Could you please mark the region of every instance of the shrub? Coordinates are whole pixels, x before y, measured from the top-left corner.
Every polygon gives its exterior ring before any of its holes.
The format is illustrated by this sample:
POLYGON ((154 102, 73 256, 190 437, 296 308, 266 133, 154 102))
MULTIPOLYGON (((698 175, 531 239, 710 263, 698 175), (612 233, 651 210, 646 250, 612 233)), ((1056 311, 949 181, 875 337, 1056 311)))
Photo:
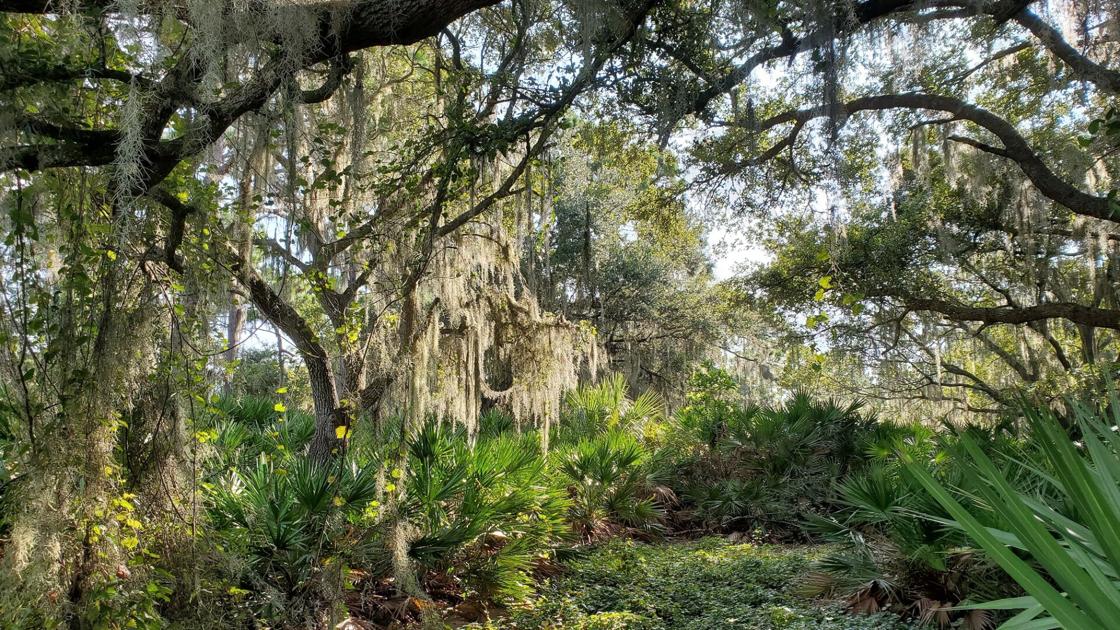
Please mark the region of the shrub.
POLYGON ((463 430, 445 427, 433 422, 426 425, 410 443, 403 489, 397 515, 416 529, 408 545, 408 555, 426 571, 448 572, 458 582, 464 595, 485 600, 522 598, 530 592, 534 562, 548 557, 555 545, 564 538, 568 529, 565 519, 569 503, 562 490, 551 486, 537 436, 501 435, 482 440, 472 449, 463 430))
MULTIPOLYGON (((967 628, 984 628, 991 620, 987 612, 952 613, 946 608, 975 597, 1000 597, 1009 587, 990 560, 968 548, 962 534, 927 517, 948 515, 903 469, 898 454, 938 463, 937 470, 943 480, 957 488, 964 501, 971 489, 949 454, 957 434, 951 430, 938 437, 927 427, 896 425, 877 429, 865 446, 874 463, 856 470, 836 484, 838 503, 833 513, 811 516, 805 524, 809 531, 841 545, 838 549, 818 562, 802 588, 806 594, 826 594, 845 598, 854 610, 866 612, 889 608, 943 626, 956 622, 967 628)), ((1017 442, 988 434, 988 448, 1008 459, 1017 442)))
POLYGON ((671 435, 653 460, 656 464, 653 479, 671 485, 674 494, 682 497, 685 509, 691 510, 693 524, 724 530, 747 530, 765 526, 775 536, 802 537, 801 516, 827 512, 834 507, 833 479, 842 478, 849 470, 863 466, 869 459, 864 444, 877 426, 876 419, 860 414, 861 403, 842 405, 833 401, 817 402, 805 393, 797 393, 786 404, 764 407, 733 403, 734 382, 726 373, 707 366, 692 376, 693 390, 688 393, 689 404, 677 415, 671 435))
POLYGON ((836 550, 820 560, 803 584, 802 594, 838 596, 845 599, 854 611, 873 612, 887 609, 929 620, 938 619, 938 625, 945 626, 958 617, 965 628, 986 628, 987 619, 981 615, 954 615, 942 609, 981 594, 998 594, 1003 584, 991 563, 964 547, 961 535, 921 516, 941 512, 901 470, 896 462, 879 463, 851 475, 837 486, 842 509, 831 515, 811 517, 806 525, 810 531, 840 545, 836 550))
POLYGON ((1063 510, 1060 503, 1039 500, 1038 494, 1015 487, 1007 468, 999 466, 971 434, 961 436, 959 456, 963 473, 982 499, 984 510, 965 504, 919 462, 908 457, 907 471, 954 519, 947 522, 961 529, 1027 592, 1027 596, 971 606, 975 609, 1022 609, 1013 622, 1034 627, 1101 628, 1113 626, 1120 615, 1120 437, 1115 430, 1120 421, 1120 400, 1113 394, 1109 410, 1100 411, 1080 403, 1071 403, 1075 428, 1080 432, 1081 440, 1075 444, 1050 409, 1025 405, 1023 410, 1040 453, 1037 461, 1023 461, 1017 464, 1062 497, 1067 508, 1063 510), (1004 527, 992 528, 983 521, 984 512, 997 515, 1004 527), (1027 553, 1034 564, 1022 559, 1014 550, 1027 553))
POLYGON ((702 522, 723 529, 742 530, 759 521, 778 518, 783 504, 771 500, 772 495, 776 494, 775 489, 763 487, 761 480, 731 478, 715 480, 710 485, 702 484, 694 484, 684 495, 685 501, 694 508, 696 518, 702 522))
POLYGON ((735 402, 738 386, 730 374, 709 364, 704 364, 690 375, 689 388, 686 394, 687 405, 677 414, 676 421, 681 433, 696 444, 715 447, 728 425, 738 422, 742 417, 752 415, 755 407, 744 408, 735 402))
POLYGON ((248 560, 238 586, 246 586, 256 593, 260 616, 282 623, 297 625, 314 617, 329 600, 325 595, 339 587, 347 559, 356 556, 364 546, 375 543, 378 532, 375 528, 357 527, 377 493, 376 469, 359 467, 354 461, 342 461, 335 465, 322 465, 305 458, 273 459, 261 454, 254 468, 244 471, 234 469, 208 488, 208 514, 211 527, 223 549, 248 560))
POLYGON ((571 496, 572 506, 569 517, 573 526, 586 541, 600 539, 626 528, 649 533, 660 531, 663 511, 654 497, 645 466, 647 452, 635 437, 616 428, 555 451, 552 460, 559 479, 568 489, 571 496))
POLYGON ((593 385, 586 385, 570 391, 564 398, 564 417, 555 429, 555 436, 551 442, 558 445, 573 444, 583 439, 613 430, 624 431, 642 438, 648 429, 658 424, 664 417, 664 403, 656 392, 648 391, 633 399, 628 396, 628 386, 624 377, 616 372, 593 385))

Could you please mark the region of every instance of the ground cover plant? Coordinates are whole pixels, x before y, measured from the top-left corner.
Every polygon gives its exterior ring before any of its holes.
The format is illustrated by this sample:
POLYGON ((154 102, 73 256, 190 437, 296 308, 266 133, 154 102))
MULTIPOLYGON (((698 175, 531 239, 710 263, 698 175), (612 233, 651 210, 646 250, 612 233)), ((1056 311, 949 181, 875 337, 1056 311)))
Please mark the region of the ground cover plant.
POLYGON ((906 628, 891 614, 852 616, 840 602, 818 603, 796 596, 797 581, 824 550, 810 546, 757 545, 710 537, 688 542, 655 545, 619 539, 580 553, 567 562, 568 571, 552 579, 526 604, 513 609, 508 617, 479 627, 500 628, 630 628, 663 629, 740 628, 778 629, 812 628, 853 630, 859 628, 906 628))

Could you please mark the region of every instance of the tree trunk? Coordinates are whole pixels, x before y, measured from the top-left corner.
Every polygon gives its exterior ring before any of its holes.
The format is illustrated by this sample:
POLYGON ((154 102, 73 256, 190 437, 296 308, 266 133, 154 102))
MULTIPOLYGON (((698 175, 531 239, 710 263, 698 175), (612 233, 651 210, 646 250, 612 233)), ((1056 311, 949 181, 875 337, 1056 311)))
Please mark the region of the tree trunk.
POLYGON ((309 449, 309 455, 314 461, 326 462, 339 453, 346 441, 339 439, 336 432, 339 426, 349 427, 349 416, 339 402, 334 375, 330 367, 330 361, 325 357, 303 356, 308 371, 315 418, 315 430, 309 449))
POLYGON ((340 426, 350 426, 350 415, 340 403, 335 384, 335 376, 331 367, 332 359, 315 332, 292 305, 286 302, 254 271, 246 260, 230 252, 230 267, 240 283, 249 290, 249 295, 255 305, 268 319, 288 336, 298 350, 308 372, 315 413, 315 431, 310 448, 310 456, 316 461, 326 461, 339 452, 344 442, 339 440, 335 431, 340 426))
POLYGON ((228 395, 232 394, 232 370, 239 355, 239 351, 246 315, 246 306, 237 294, 230 292, 230 306, 228 314, 226 342, 227 346, 223 354, 223 361, 225 368, 223 375, 223 394, 228 395))

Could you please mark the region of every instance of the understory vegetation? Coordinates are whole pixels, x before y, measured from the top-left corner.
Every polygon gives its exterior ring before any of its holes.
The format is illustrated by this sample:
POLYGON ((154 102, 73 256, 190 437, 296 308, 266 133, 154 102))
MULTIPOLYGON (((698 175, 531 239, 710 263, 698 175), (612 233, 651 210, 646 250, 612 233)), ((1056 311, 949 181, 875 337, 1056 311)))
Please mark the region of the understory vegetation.
POLYGON ((811 547, 744 543, 709 537, 690 542, 656 545, 618 539, 568 559, 564 575, 553 579, 537 595, 505 616, 473 628, 575 628, 583 630, 625 628, 653 630, 722 628, 856 630, 908 628, 890 613, 858 616, 849 615, 841 603, 807 600, 795 593, 800 579, 823 550, 811 547))
POLYGON ((1120 621, 1120 0, 0 0, 0 629, 630 629, 726 628, 1112 630, 1120 621))
POLYGON ((410 431, 404 419, 387 420, 372 439, 350 441, 344 454, 326 465, 300 456, 313 437, 313 417, 285 407, 285 392, 268 397, 218 397, 194 420, 202 531, 190 538, 193 569, 167 564, 165 532, 149 530, 133 515, 135 496, 123 493, 109 513, 94 516, 90 532, 118 536, 135 553, 102 580, 87 622, 95 626, 184 624, 198 627, 265 625, 296 628, 328 621, 398 626, 474 623, 480 627, 671 628, 877 628, 915 626, 991 628, 1021 608, 1021 619, 1064 614, 1103 623, 1116 601, 1113 539, 1120 520, 1117 471, 1116 398, 1104 409, 1073 401, 1067 427, 1049 410, 1023 406, 1026 420, 993 427, 908 424, 879 420, 855 404, 817 401, 802 392, 775 406, 741 404, 731 375, 710 365, 692 374, 685 407, 671 414, 653 393, 630 400, 625 381, 617 376, 569 392, 545 453, 539 430, 518 430, 514 418, 494 408, 482 414, 472 435, 460 425, 431 418, 410 431), (1102 581, 1075 581, 1078 568, 1097 574, 1102 581), (1075 427, 1086 446, 1083 454, 1066 435, 1075 427), (184 595, 196 604, 176 606, 184 595))

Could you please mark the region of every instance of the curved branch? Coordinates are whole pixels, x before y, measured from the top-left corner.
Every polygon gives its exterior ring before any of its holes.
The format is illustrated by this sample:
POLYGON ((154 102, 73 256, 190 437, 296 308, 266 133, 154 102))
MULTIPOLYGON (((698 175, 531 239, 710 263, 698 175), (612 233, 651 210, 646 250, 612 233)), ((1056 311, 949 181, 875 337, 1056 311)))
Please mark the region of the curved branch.
POLYGON ((831 41, 864 25, 895 13, 912 10, 919 4, 911 0, 865 0, 850 7, 838 11, 834 17, 831 25, 809 33, 802 37, 797 37, 786 31, 782 35, 782 43, 761 50, 730 70, 716 81, 709 81, 709 86, 695 95, 682 114, 702 114, 714 99, 728 92, 748 78, 756 68, 769 62, 791 57, 801 52, 831 41))
POLYGON ((0 147, 0 172, 18 169, 33 171, 55 168, 81 166, 102 166, 112 163, 115 158, 115 145, 110 144, 62 142, 58 143, 30 144, 0 147))
POLYGON ((1060 32, 1028 9, 1025 8, 1013 16, 1013 20, 1028 30, 1055 56, 1065 63, 1078 77, 1114 94, 1120 95, 1120 71, 1113 70, 1095 62, 1079 52, 1064 39, 1060 32))
POLYGON ((60 141, 69 141, 92 144, 102 143, 109 144, 116 143, 120 138, 120 133, 114 129, 99 130, 60 124, 32 116, 17 114, 12 122, 12 126, 28 133, 60 141))
POLYGON ((308 104, 320 103, 331 97, 340 86, 344 78, 353 68, 352 62, 347 56, 343 56, 330 60, 328 77, 321 86, 312 90, 304 90, 300 92, 299 99, 301 103, 308 104))
POLYGON ((286 247, 273 238, 262 236, 256 236, 253 240, 254 244, 275 256, 279 257, 287 263, 305 273, 309 270, 309 265, 291 252, 288 247, 286 247))
POLYGON ((171 218, 167 236, 162 251, 162 258, 169 268, 181 273, 183 269, 182 261, 178 257, 178 249, 181 245, 185 235, 186 221, 189 216, 197 212, 196 206, 184 202, 173 194, 162 187, 156 187, 146 193, 150 198, 167 208, 171 211, 171 218))
MULTIPOLYGON (((852 4, 842 4, 829 22, 799 37, 784 28, 780 36, 781 42, 762 49, 726 71, 722 76, 713 77, 672 54, 662 46, 652 45, 694 72, 707 86, 695 93, 680 114, 703 114, 717 97, 727 93, 747 79, 755 69, 767 63, 792 57, 845 36, 868 24, 894 16, 917 24, 937 20, 987 16, 999 24, 1011 19, 1030 32, 1048 50, 1068 66, 1079 78, 1113 94, 1120 94, 1120 72, 1093 61, 1066 42, 1059 31, 1028 9, 1033 0, 928 0, 924 2, 911 0, 866 0, 852 4)), ((1002 50, 980 66, 1026 48, 1025 43, 1002 50)), ((975 71, 979 66, 966 71, 965 76, 975 71)))
MULTIPOLYGON (((141 130, 145 146, 141 161, 150 166, 137 190, 127 192, 140 196, 162 181, 178 163, 206 147, 241 116, 262 106, 292 74, 283 60, 275 59, 218 103, 200 104, 197 92, 205 70, 191 51, 185 51, 176 64, 160 81, 145 88, 147 106, 141 117, 141 130), (185 107, 199 108, 202 122, 179 138, 162 140, 166 126, 176 112, 185 107)), ((304 59, 302 69, 343 57, 348 53, 371 47, 414 43, 437 33, 450 23, 475 10, 496 4, 500 0, 420 0, 404 3, 388 0, 340 0, 312 5, 295 4, 271 8, 293 12, 292 21, 317 24, 320 45, 308 47, 315 52, 304 59)), ((19 168, 34 170, 71 166, 100 166, 113 162, 117 142, 107 143, 103 140, 83 139, 55 145, 30 144, 0 149, 0 170, 19 168)), ((39 14, 57 11, 57 3, 52 0, 0 0, 0 12, 39 14)), ((344 63, 332 63, 331 75, 319 89, 297 95, 306 102, 323 101, 333 93, 349 66, 344 63)), ((85 10, 110 11, 114 3, 105 0, 83 2, 85 10)), ((153 10, 158 3, 142 4, 141 12, 153 10)))
POLYGON ((997 137, 1004 147, 995 147, 976 140, 954 137, 957 141, 967 143, 976 148, 1014 161, 1032 183, 1043 195, 1078 214, 1110 221, 1120 221, 1120 215, 1109 198, 1084 192, 1060 177, 1049 167, 1011 123, 992 112, 954 97, 923 93, 903 93, 864 97, 840 104, 835 108, 827 106, 784 112, 761 122, 758 129, 765 131, 786 123, 802 124, 813 119, 828 116, 838 109, 841 119, 861 111, 875 111, 895 109, 934 110, 953 114, 956 118, 974 123, 997 137))
POLYGON ((1120 310, 1092 307, 1070 302, 1051 302, 1017 308, 1009 307, 980 307, 968 306, 942 299, 913 297, 903 299, 906 309, 913 311, 926 311, 938 313, 956 321, 970 321, 981 322, 987 325, 1000 324, 1028 324, 1032 322, 1054 319, 1064 319, 1079 325, 1116 330, 1120 330, 1120 310))
POLYGON ((147 86, 151 83, 146 77, 121 70, 95 66, 88 67, 61 65, 46 65, 37 67, 14 68, 0 75, 0 92, 43 83, 55 83, 80 80, 110 80, 128 84, 134 82, 142 86, 147 86))
POLYGON ((439 230, 439 236, 447 236, 487 210, 499 200, 514 193, 512 189, 534 157, 546 146, 556 121, 581 94, 592 87, 600 71, 612 55, 633 39, 655 2, 651 0, 644 0, 637 3, 627 15, 628 28, 588 61, 574 80, 562 90, 555 100, 528 114, 505 121, 498 126, 502 137, 514 138, 526 135, 534 129, 542 129, 534 143, 506 177, 502 184, 493 192, 468 209, 446 222, 439 230))

